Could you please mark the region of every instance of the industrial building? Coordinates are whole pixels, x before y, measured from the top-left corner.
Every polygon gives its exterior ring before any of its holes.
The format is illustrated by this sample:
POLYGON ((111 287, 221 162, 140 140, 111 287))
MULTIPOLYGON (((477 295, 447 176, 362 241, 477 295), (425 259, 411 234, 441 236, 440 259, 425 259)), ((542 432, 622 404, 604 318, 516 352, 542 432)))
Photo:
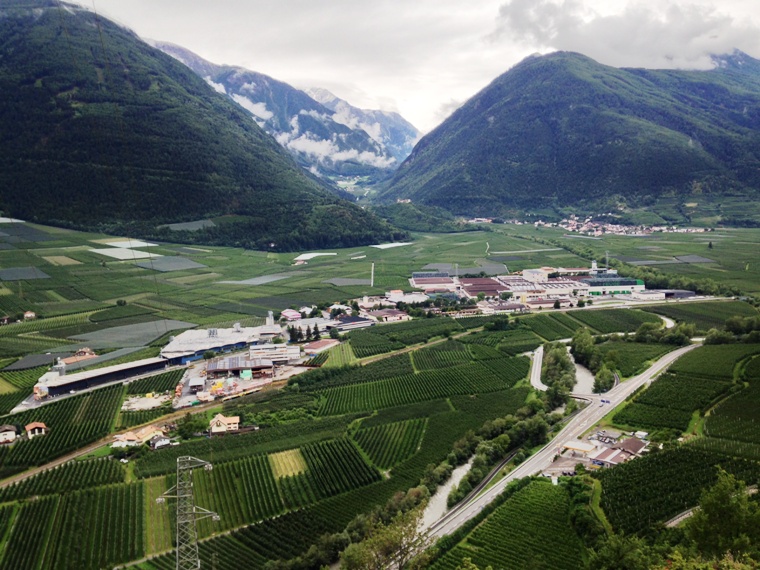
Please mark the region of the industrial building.
MULTIPOLYGON (((211 379, 223 378, 231 375, 246 379, 265 377, 272 377, 274 365, 272 360, 261 358, 249 358, 234 356, 215 359, 207 364, 207 377, 211 379)), ((271 345, 274 346, 282 346, 280 345, 271 345)))
POLYGON ((112 382, 126 379, 151 372, 163 370, 169 364, 165 358, 155 357, 127 363, 110 366, 88 371, 78 372, 71 374, 66 374, 66 367, 62 363, 54 366, 52 370, 42 375, 34 387, 35 399, 42 399, 48 396, 53 396, 100 386, 112 382))
POLYGON ((215 329, 198 329, 188 330, 174 337, 170 341, 161 351, 161 356, 173 364, 183 364, 203 358, 204 353, 210 351, 221 353, 243 350, 247 347, 262 342, 268 342, 282 333, 281 326, 269 321, 267 325, 256 327, 241 327, 238 323, 233 328, 215 329))
POLYGON ((266 343, 268 344, 259 344, 250 346, 249 351, 249 356, 252 361, 259 360, 266 360, 277 364, 293 362, 301 359, 301 349, 299 345, 276 344, 266 343))

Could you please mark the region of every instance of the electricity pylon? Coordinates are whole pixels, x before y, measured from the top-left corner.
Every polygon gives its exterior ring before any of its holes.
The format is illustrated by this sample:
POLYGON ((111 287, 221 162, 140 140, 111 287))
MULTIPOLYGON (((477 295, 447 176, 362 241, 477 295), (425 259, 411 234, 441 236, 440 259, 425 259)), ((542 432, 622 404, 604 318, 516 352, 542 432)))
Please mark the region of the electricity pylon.
POLYGON ((213 465, 203 460, 188 456, 179 456, 177 460, 177 484, 156 499, 158 503, 162 503, 168 498, 177 498, 176 525, 177 534, 176 561, 176 570, 198 570, 200 566, 197 537, 196 521, 209 517, 216 522, 220 518, 218 514, 195 505, 193 493, 193 470, 202 467, 209 472, 213 465))

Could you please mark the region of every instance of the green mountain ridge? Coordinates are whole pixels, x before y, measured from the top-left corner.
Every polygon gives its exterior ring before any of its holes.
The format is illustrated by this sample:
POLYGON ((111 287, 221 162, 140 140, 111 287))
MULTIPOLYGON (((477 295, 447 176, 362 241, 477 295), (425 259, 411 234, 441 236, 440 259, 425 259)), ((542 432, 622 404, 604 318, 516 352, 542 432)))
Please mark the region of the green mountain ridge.
POLYGON ((140 40, 132 32, 82 8, 49 0, 10 0, 0 8, 0 204, 4 214, 41 223, 159 238, 163 235, 179 240, 272 249, 289 249, 359 245, 392 240, 404 234, 339 196, 337 192, 302 171, 282 148, 256 124, 249 114, 216 92, 184 65, 140 40), (157 229, 161 224, 228 215, 230 222, 192 233, 157 229))
POLYGON ((442 207, 458 215, 502 215, 566 207, 607 208, 622 202, 630 206, 646 206, 662 198, 676 196, 755 196, 760 185, 760 62, 740 52, 716 60, 716 68, 709 71, 669 71, 614 68, 600 64, 581 54, 561 52, 527 58, 479 92, 420 142, 379 195, 380 200, 410 199, 415 203, 442 207))

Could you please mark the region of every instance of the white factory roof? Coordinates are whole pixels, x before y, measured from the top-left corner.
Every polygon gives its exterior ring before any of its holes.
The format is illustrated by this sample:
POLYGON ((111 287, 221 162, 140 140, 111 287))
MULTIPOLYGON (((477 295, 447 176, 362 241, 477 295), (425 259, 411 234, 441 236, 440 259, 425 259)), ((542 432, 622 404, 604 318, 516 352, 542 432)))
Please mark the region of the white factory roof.
POLYGON ((49 371, 39 378, 38 384, 43 384, 48 387, 53 387, 66 385, 70 383, 97 377, 108 373, 117 372, 145 365, 164 363, 166 362, 165 358, 156 357, 104 367, 93 370, 73 373, 61 376, 57 371, 49 371))
POLYGON ((196 352, 243 342, 248 344, 259 341, 262 336, 280 335, 282 328, 278 325, 265 325, 257 327, 244 327, 217 329, 193 329, 185 331, 177 336, 162 349, 161 355, 166 358, 173 358, 196 353, 196 352))

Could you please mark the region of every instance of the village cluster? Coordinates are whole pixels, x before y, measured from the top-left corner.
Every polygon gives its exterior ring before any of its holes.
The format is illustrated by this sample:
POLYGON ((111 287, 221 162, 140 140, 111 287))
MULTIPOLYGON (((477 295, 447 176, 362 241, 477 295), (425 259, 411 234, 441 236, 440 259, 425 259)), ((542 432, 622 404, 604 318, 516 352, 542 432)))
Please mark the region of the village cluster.
MULTIPOLYGON (((572 233, 578 233, 586 236, 595 237, 607 235, 643 236, 658 233, 703 233, 713 231, 709 228, 689 227, 679 227, 671 225, 648 225, 644 224, 636 225, 607 222, 594 220, 593 216, 580 218, 574 214, 558 222, 549 222, 541 220, 533 222, 525 222, 518 220, 509 220, 508 223, 516 225, 530 224, 536 227, 549 227, 560 228, 572 233)), ((495 218, 473 218, 466 221, 470 223, 498 223, 495 218)))

